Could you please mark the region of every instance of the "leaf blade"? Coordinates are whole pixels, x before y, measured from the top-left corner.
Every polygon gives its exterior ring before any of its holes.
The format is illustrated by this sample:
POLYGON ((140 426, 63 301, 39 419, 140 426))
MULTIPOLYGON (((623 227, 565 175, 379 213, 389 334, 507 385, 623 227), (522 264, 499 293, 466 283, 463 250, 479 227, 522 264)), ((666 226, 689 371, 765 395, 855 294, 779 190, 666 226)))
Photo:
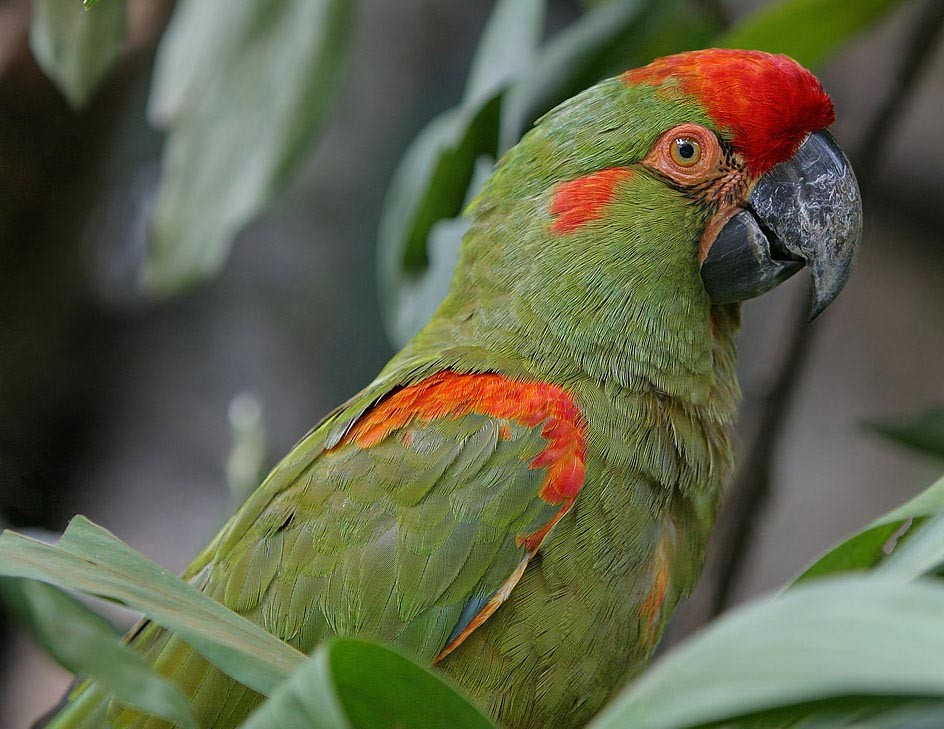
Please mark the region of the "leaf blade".
POLYGON ((911 417, 894 421, 872 421, 866 424, 873 431, 892 441, 928 455, 944 458, 944 408, 936 407, 911 417))
POLYGON ((906 522, 922 520, 944 512, 944 479, 940 479, 914 498, 877 519, 857 533, 836 545, 819 557, 793 580, 792 585, 812 579, 845 572, 866 570, 874 567, 885 558, 884 545, 900 530, 906 527, 906 522))
POLYGON ((785 0, 764 6, 738 23, 716 40, 718 47, 757 49, 789 55, 806 67, 814 67, 823 63, 843 44, 851 40, 905 0, 859 0, 854 3, 838 3, 831 0, 785 0))
POLYGON ((111 624, 76 600, 51 585, 24 579, 0 579, 0 591, 6 605, 12 609, 22 627, 27 628, 57 662, 72 673, 85 675, 112 694, 123 704, 171 721, 186 729, 197 729, 198 725, 192 707, 177 687, 159 675, 137 654, 120 641, 120 637, 111 624))
POLYGON ((162 174, 150 223, 149 252, 140 276, 143 287, 156 295, 169 295, 215 273, 223 265, 234 236, 270 201, 299 163, 302 149, 310 142, 326 115, 339 83, 343 54, 350 33, 351 0, 289 0, 275 4, 259 0, 235 4, 220 0, 191 0, 182 4, 159 50, 158 73, 150 106, 152 118, 171 127, 162 162, 162 174), (207 16, 226 20, 208 24, 207 16))
POLYGON ((29 35, 31 51, 40 67, 62 93, 72 108, 78 110, 83 108, 120 55, 124 45, 126 16, 126 0, 112 0, 92 13, 74 0, 34 0, 29 35))
POLYGON ((75 517, 56 546, 44 544, 9 531, 0 534, 0 575, 29 578, 117 602, 144 613, 155 622, 177 633, 208 660, 238 681, 266 695, 304 661, 303 655, 254 624, 239 616, 143 557, 104 529, 81 517, 75 517))
POLYGON ((431 671, 416 664, 392 649, 368 641, 340 637, 320 646, 309 660, 300 668, 244 723, 241 729, 265 729, 275 726, 285 729, 380 729, 393 726, 403 729, 495 729, 494 725, 473 705, 445 681, 431 671))
POLYGON ((589 726, 593 729, 644 726, 648 729, 683 729, 772 711, 850 696, 944 698, 944 656, 935 653, 944 648, 944 631, 940 630, 944 606, 944 587, 935 582, 906 583, 870 578, 844 578, 801 586, 773 599, 769 598, 727 614, 696 636, 672 650, 656 663, 589 726))

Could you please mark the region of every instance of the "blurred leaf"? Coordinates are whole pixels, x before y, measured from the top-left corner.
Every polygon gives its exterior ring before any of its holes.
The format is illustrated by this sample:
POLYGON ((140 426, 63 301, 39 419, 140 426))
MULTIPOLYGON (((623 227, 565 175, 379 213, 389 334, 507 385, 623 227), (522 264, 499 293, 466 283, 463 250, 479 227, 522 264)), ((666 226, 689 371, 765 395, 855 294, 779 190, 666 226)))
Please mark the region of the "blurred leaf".
POLYGON ((141 612, 158 624, 176 632, 196 650, 230 676, 260 693, 267 694, 304 660, 304 656, 258 626, 239 616, 145 558, 106 530, 81 517, 75 517, 56 545, 51 546, 8 531, 0 533, 0 575, 33 579, 114 601, 141 612))
POLYGON ((867 423, 868 427, 883 436, 893 441, 933 456, 944 457, 944 408, 932 408, 910 419, 897 422, 880 421, 867 423))
POLYGON ((159 50, 150 108, 152 119, 169 127, 156 202, 151 221, 149 255, 142 272, 142 283, 152 292, 167 295, 216 272, 224 262, 234 236, 248 223, 286 182, 327 111, 340 77, 341 61, 350 30, 351 0, 248 0, 236 4, 225 0, 186 0, 179 3, 159 50))
POLYGON ((903 531, 898 541, 906 540, 914 531, 915 526, 924 519, 944 513, 944 479, 941 479, 917 496, 876 520, 859 532, 826 552, 796 578, 794 584, 814 578, 818 578, 843 572, 863 571, 876 567, 887 555, 884 547, 897 532, 903 531))
POLYGON ((762 722, 762 713, 817 702, 818 711, 830 711, 830 701, 852 696, 944 698, 944 586, 936 582, 905 583, 871 578, 845 578, 800 586, 776 598, 762 600, 728 613, 691 639, 673 649, 630 686, 590 725, 591 729, 642 727, 649 729, 680 729, 756 715, 762 722))
POLYGON ((485 155, 494 155, 497 143, 501 94, 511 80, 517 77, 532 59, 540 37, 545 3, 534 0, 500 0, 492 12, 475 55, 462 104, 434 118, 407 149, 392 179, 384 205, 378 234, 380 283, 386 323, 391 339, 401 344, 414 333, 416 317, 402 309, 410 306, 411 294, 403 289, 416 282, 429 264, 428 240, 434 225, 440 220, 457 217, 462 211, 477 159, 485 155))
POLYGON ((197 722, 190 704, 176 686, 154 672, 144 659, 120 641, 120 637, 109 622, 57 588, 33 580, 0 578, 0 592, 7 607, 11 609, 19 624, 30 631, 58 663, 71 672, 92 679, 115 696, 123 704, 169 720, 187 729, 196 729, 197 722))
POLYGON ((272 697, 243 724, 242 729, 348 729, 385 729, 390 726, 405 729, 492 729, 493 725, 470 703, 438 676, 388 648, 355 639, 337 639, 319 647, 311 658, 273 693, 272 697))
POLYGON ((74 109, 82 109, 121 53, 125 37, 126 0, 111 0, 94 12, 87 12, 77 0, 33 0, 29 39, 31 50, 39 66, 54 83, 74 109))
POLYGON ((88 10, 97 5, 102 0, 83 0, 83 4, 86 10, 88 10))
POLYGON ((853 2, 837 2, 833 0, 784 0, 764 6, 740 21, 715 41, 718 47, 757 49, 788 54, 806 67, 819 66, 843 44, 851 40, 896 7, 905 0, 857 0, 853 2))
POLYGON ((471 65, 462 103, 472 105, 485 102, 501 91, 524 71, 532 61, 540 40, 546 9, 546 0, 498 0, 488 20, 471 65))

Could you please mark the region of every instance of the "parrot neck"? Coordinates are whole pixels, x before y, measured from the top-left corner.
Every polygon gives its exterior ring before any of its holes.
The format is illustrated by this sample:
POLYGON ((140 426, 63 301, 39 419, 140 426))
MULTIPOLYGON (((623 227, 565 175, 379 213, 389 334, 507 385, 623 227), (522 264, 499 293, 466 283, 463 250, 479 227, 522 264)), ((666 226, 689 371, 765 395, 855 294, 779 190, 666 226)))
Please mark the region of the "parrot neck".
POLYGON ((678 298, 648 296, 630 286, 604 294, 582 286, 579 296, 564 278, 541 292, 529 291, 529 281, 503 276, 506 286, 498 287, 495 281, 456 280, 449 296, 427 326, 403 354, 440 351, 447 360, 450 350, 460 353, 454 365, 478 370, 496 368, 509 374, 561 383, 588 381, 635 392, 653 392, 695 405, 709 405, 717 421, 726 422, 733 418, 739 396, 735 370, 735 338, 740 322, 740 305, 690 307, 678 298))

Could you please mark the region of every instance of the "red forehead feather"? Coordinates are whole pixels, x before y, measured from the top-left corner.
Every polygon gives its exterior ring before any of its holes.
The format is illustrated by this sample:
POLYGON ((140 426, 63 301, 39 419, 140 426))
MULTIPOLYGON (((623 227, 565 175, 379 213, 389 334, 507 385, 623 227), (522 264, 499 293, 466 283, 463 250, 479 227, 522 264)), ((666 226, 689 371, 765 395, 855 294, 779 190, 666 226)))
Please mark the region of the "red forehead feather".
POLYGON ((627 83, 660 86, 669 81, 677 82, 682 92, 697 97, 715 124, 731 132, 736 150, 743 154, 753 175, 759 175, 791 157, 807 134, 830 126, 835 118, 832 102, 814 75, 789 57, 756 51, 725 49, 706 49, 661 58, 642 68, 629 71, 623 76, 627 83))

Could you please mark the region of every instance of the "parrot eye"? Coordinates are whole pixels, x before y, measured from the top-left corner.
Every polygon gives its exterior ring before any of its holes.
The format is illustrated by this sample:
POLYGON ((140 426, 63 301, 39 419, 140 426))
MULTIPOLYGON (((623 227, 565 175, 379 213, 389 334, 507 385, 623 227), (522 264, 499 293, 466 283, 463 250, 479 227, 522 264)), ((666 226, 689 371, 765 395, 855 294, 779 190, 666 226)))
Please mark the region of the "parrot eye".
POLYGON ((700 160, 702 155, 700 142, 690 137, 677 137, 673 142, 671 146, 670 153, 673 162, 683 167, 691 167, 697 164, 700 160))
POLYGON ((693 123, 685 123, 669 129, 662 133, 649 153, 642 161, 644 165, 682 186, 698 185, 716 175, 723 156, 718 137, 707 128, 693 123))

